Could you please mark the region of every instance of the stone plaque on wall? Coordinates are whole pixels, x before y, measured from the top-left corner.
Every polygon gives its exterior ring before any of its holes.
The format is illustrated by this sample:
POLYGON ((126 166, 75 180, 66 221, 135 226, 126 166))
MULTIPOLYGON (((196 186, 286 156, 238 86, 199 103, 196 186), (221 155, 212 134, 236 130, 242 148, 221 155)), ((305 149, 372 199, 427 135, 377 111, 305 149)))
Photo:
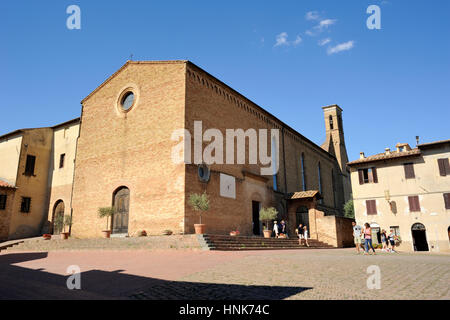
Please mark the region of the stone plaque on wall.
POLYGON ((236 186, 235 177, 221 173, 220 176, 220 196, 235 199, 236 197, 236 186))

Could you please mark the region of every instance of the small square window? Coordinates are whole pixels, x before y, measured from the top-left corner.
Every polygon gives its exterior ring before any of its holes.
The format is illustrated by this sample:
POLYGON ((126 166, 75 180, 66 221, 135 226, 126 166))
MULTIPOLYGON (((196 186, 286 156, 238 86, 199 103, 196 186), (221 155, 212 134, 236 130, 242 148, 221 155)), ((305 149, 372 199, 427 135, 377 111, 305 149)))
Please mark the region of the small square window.
POLYGON ((7 195, 1 194, 0 197, 0 210, 4 210, 6 209, 6 205, 7 195))
POLYGON ((64 168, 65 158, 65 154, 62 154, 60 155, 59 168, 64 168))
POLYGON ((27 155, 25 170, 25 172, 24 174, 28 176, 33 176, 34 174, 35 169, 35 165, 36 157, 32 155, 27 155))
POLYGON ((27 197, 22 197, 21 206, 21 212, 24 213, 29 213, 30 211, 31 202, 31 198, 27 197))

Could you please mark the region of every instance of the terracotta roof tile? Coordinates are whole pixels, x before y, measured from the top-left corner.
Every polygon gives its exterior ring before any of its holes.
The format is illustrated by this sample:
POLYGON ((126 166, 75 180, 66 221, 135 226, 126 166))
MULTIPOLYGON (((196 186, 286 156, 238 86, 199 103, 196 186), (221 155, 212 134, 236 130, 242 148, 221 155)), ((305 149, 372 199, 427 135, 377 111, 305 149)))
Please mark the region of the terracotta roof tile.
POLYGON ((16 187, 12 185, 5 181, 6 180, 0 179, 0 188, 14 188, 16 187))
POLYGON ((319 191, 315 190, 306 190, 308 191, 303 191, 295 192, 291 194, 288 195, 288 199, 297 199, 312 198, 316 196, 316 195, 320 197, 321 197, 319 191))
POLYGON ((378 154, 370 156, 347 163, 348 166, 360 164, 377 161, 393 159, 411 156, 421 155, 420 149, 416 148, 409 151, 399 152, 395 151, 391 151, 389 154, 383 153, 378 154))

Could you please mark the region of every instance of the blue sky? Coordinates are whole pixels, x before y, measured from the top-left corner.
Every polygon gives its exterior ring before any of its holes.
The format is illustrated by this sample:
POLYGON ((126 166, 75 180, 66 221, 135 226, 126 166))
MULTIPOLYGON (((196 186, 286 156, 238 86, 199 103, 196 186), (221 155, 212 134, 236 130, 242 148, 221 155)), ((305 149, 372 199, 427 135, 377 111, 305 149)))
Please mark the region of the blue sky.
POLYGON ((446 0, 422 1, 393 0, 313 1, 97 1, 65 1, 61 0, 29 1, 18 0, 0 2, 0 78, 1 98, 0 134, 26 127, 50 126, 80 116, 80 101, 126 62, 132 52, 135 60, 188 59, 240 92, 316 143, 321 144, 325 138, 322 105, 337 104, 342 107, 349 160, 357 159, 361 150, 367 155, 382 152, 385 147, 394 147, 397 142, 407 142, 414 146, 416 134, 425 142, 450 138, 448 127, 450 92, 450 2, 446 0), (81 30, 68 30, 66 8, 73 3, 81 8, 81 30), (368 6, 373 4, 381 7, 381 30, 369 30, 366 25, 368 6))

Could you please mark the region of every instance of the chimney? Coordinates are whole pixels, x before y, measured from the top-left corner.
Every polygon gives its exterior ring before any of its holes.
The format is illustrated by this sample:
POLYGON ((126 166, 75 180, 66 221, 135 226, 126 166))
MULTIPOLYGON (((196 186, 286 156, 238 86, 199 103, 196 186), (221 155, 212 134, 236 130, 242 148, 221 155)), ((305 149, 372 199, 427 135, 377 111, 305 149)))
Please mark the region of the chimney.
POLYGON ((387 155, 391 154, 390 148, 385 148, 385 154, 387 155))
POLYGON ((360 159, 365 159, 365 155, 364 152, 360 152, 360 159))
POLYGON ((416 136, 416 146, 419 145, 419 136, 416 136))

